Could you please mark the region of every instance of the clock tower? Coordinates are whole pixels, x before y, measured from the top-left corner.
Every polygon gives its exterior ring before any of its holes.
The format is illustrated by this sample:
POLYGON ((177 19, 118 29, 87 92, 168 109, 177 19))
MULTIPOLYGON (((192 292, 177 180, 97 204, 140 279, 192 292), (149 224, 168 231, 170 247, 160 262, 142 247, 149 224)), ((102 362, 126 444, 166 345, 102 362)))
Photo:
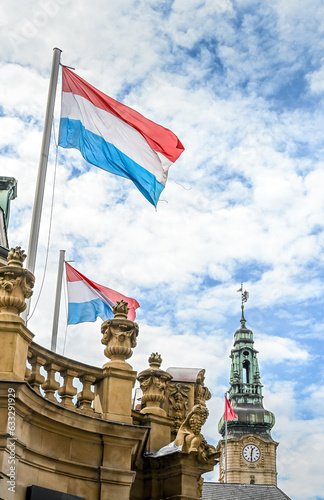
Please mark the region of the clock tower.
POLYGON ((253 332, 246 327, 246 321, 244 315, 244 303, 247 299, 248 295, 241 286, 242 298, 242 308, 241 327, 234 333, 234 345, 230 356, 231 360, 230 387, 228 393, 228 398, 237 418, 227 422, 227 453, 225 458, 226 447, 225 442, 225 428, 224 415, 220 420, 218 429, 223 438, 219 443, 217 449, 221 454, 219 465, 219 481, 231 483, 277 485, 276 450, 278 443, 271 438, 271 430, 275 422, 274 414, 264 408, 261 382, 257 356, 258 352, 254 348, 253 332), (225 474, 225 462, 227 465, 225 474))

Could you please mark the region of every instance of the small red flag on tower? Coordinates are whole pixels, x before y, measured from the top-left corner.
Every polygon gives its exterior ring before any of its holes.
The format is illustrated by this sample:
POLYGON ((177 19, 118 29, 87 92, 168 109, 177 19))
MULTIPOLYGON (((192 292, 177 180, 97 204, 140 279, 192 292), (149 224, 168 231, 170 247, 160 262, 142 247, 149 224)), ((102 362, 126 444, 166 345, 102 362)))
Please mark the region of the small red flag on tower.
POLYGON ((224 420, 228 420, 231 421, 238 417, 237 416, 234 411, 225 394, 225 407, 224 420))

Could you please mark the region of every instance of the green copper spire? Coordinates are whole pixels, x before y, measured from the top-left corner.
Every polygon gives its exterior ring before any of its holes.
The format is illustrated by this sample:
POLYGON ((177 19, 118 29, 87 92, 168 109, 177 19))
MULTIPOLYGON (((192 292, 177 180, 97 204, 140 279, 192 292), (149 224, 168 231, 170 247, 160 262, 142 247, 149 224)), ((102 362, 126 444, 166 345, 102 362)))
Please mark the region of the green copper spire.
MULTIPOLYGON (((258 352, 254 347, 253 332, 247 328, 244 313, 244 304, 247 300, 249 296, 248 292, 243 291, 243 283, 240 289, 242 299, 241 306, 242 313, 240 322, 242 326, 234 333, 234 344, 230 356, 231 360, 230 383, 228 394, 229 401, 239 419, 228 422, 228 433, 234 435, 241 435, 249 433, 260 434, 271 438, 270 431, 274 424, 275 420, 274 415, 263 408, 263 402, 262 387, 257 356, 258 352)), ((219 424, 219 431, 222 435, 224 431, 224 420, 222 418, 219 424)))

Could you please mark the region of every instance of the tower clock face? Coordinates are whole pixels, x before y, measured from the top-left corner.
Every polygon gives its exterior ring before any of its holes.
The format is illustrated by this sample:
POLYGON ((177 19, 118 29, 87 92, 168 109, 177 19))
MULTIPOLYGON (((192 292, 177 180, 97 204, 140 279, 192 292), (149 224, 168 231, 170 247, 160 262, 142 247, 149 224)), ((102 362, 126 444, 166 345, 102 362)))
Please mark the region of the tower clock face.
POLYGON ((255 462, 258 460, 259 460, 261 454, 259 449, 256 445, 252 444, 247 444, 243 449, 243 457, 249 462, 255 462))

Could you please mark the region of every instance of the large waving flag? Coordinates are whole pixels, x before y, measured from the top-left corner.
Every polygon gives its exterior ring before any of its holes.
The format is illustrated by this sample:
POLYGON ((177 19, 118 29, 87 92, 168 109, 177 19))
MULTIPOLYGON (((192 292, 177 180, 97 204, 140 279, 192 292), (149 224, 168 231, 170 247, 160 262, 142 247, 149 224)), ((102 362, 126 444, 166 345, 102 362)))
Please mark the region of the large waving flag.
POLYGON ((140 307, 138 303, 135 299, 127 297, 113 290, 98 284, 92 281, 87 278, 66 262, 66 268, 68 295, 68 324, 76 324, 84 322, 95 322, 98 316, 104 321, 114 317, 113 312, 113 307, 117 301, 123 300, 128 303, 129 310, 128 317, 132 322, 136 316, 135 310, 140 307))
POLYGON ((160 195, 166 183, 169 168, 185 149, 177 137, 169 130, 149 120, 136 111, 114 100, 92 86, 66 67, 63 66, 63 88, 59 145, 66 148, 74 148, 79 149, 83 157, 92 164, 114 174, 131 179, 147 200, 156 206, 160 195))

